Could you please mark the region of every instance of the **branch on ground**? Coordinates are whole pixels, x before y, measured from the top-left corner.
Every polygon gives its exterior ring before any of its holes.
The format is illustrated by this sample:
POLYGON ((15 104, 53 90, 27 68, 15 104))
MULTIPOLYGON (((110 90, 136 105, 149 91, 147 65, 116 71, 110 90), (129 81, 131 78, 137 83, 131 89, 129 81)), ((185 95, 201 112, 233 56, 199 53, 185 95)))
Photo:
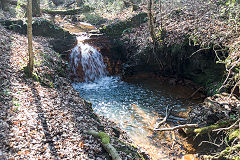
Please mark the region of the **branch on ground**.
POLYGON ((169 116, 172 109, 172 108, 168 110, 169 105, 168 107, 167 105, 166 110, 166 114, 164 119, 158 123, 157 123, 155 128, 153 129, 156 130, 157 129, 163 124, 167 121, 167 119, 169 116))
POLYGON ((189 128, 194 128, 198 127, 198 124, 183 124, 185 125, 181 125, 170 128, 166 128, 154 129, 154 131, 173 131, 178 129, 189 128))
POLYGON ((110 144, 110 138, 106 133, 102 132, 97 132, 93 130, 89 130, 84 133, 94 136, 95 138, 99 138, 101 139, 101 143, 105 150, 109 153, 113 160, 121 160, 121 159, 115 148, 110 144))

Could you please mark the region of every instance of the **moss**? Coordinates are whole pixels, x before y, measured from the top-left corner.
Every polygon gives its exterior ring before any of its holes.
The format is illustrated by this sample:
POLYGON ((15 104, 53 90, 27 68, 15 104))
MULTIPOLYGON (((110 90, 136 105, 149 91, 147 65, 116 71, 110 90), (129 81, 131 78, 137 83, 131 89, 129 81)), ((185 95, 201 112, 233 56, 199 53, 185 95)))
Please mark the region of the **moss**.
POLYGON ((140 13, 131 18, 126 20, 127 21, 120 21, 107 26, 105 26, 101 29, 99 30, 102 32, 106 34, 114 37, 115 35, 116 37, 121 35, 125 32, 130 28, 139 26, 143 23, 146 22, 147 13, 143 13, 145 12, 141 13, 140 13))
POLYGON ((238 128, 237 130, 236 130, 231 133, 230 133, 229 137, 229 141, 231 141, 238 137, 240 133, 238 128))
POLYGON ((212 125, 200 128, 194 129, 194 133, 201 134, 202 134, 212 131, 212 130, 227 126, 228 125, 233 121, 231 120, 227 120, 229 121, 224 121, 220 122, 217 124, 212 125))
POLYGON ((104 132, 99 132, 98 135, 100 137, 103 144, 107 144, 110 143, 110 137, 104 132))

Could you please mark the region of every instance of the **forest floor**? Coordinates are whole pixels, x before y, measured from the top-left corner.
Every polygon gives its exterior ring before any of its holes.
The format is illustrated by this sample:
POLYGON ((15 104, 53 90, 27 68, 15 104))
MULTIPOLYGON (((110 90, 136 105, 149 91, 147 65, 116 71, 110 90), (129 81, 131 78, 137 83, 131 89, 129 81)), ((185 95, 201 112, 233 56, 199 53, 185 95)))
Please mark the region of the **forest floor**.
MULTIPOLYGON (((10 31, 0 26, 0 159, 93 159, 100 160, 108 157, 105 151, 102 147, 100 141, 93 137, 83 132, 90 129, 98 131, 100 128, 104 128, 104 131, 113 137, 118 135, 114 134, 118 128, 112 123, 102 117, 98 120, 93 112, 89 103, 79 97, 79 93, 73 90, 70 79, 59 76, 67 72, 61 69, 66 63, 61 59, 59 55, 51 49, 46 38, 38 37, 33 37, 33 45, 35 53, 35 70, 34 79, 27 78, 24 72, 24 68, 27 63, 27 37, 10 31)), ((120 155, 123 159, 134 159, 132 155, 119 151, 120 155)), ((110 140, 114 147, 125 146, 117 140, 114 138, 110 140)), ((126 134, 119 130, 121 140, 128 142, 126 134)))

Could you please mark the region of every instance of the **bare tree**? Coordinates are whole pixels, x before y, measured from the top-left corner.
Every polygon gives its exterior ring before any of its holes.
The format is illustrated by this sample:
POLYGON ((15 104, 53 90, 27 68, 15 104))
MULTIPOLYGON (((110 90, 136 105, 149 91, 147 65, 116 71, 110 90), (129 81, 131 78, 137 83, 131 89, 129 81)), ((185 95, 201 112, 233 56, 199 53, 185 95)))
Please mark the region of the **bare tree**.
POLYGON ((41 15, 40 8, 40 0, 32 0, 32 15, 33 17, 37 17, 41 15))
POLYGON ((148 3, 148 24, 151 37, 155 45, 156 37, 156 35, 154 31, 154 21, 152 11, 152 4, 153 6, 152 0, 149 0, 148 3))
POLYGON ((7 11, 9 6, 8 5, 9 0, 0 0, 0 8, 1 8, 5 11, 7 11))
POLYGON ((27 14, 28 22, 27 27, 28 43, 28 52, 29 60, 27 69, 28 71, 29 76, 32 77, 33 73, 33 64, 34 60, 32 43, 32 0, 28 0, 28 10, 27 14))

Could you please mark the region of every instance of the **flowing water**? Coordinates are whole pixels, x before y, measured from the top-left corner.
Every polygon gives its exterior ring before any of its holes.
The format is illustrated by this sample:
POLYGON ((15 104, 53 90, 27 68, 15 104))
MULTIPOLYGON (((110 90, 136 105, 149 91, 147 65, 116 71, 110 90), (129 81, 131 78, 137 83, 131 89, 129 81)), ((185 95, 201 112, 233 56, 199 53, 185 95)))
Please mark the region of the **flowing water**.
MULTIPOLYGON (((80 53, 82 58, 75 61, 77 63, 81 62, 83 70, 85 74, 85 82, 79 83, 73 83, 73 87, 80 93, 80 96, 89 101, 92 102, 94 111, 98 114, 108 118, 118 124, 120 128, 127 132, 129 136, 133 139, 136 144, 143 148, 148 152, 152 159, 171 159, 174 157, 178 157, 185 154, 184 145, 179 143, 179 136, 173 132, 168 132, 162 133, 152 131, 156 125, 165 115, 166 107, 173 108, 174 112, 187 112, 188 106, 194 103, 193 101, 185 100, 178 97, 185 96, 182 89, 177 86, 169 86, 164 83, 160 84, 158 80, 142 79, 135 79, 127 82, 121 81, 119 77, 115 76, 106 76, 107 74, 106 68, 103 64, 103 59, 99 52, 90 46, 79 42, 78 47, 73 49, 71 57, 72 59, 80 53)), ((169 127, 169 125, 176 125, 185 121, 185 119, 177 116, 170 115, 168 122, 164 127, 169 127)))

